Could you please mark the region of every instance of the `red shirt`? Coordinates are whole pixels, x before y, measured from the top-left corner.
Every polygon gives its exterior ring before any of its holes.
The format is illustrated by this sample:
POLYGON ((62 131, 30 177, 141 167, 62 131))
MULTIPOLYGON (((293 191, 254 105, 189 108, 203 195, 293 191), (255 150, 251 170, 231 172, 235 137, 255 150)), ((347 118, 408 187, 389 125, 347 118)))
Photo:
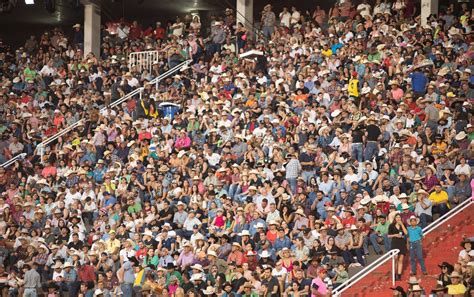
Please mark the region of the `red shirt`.
POLYGON ((142 28, 141 30, 140 26, 134 26, 132 25, 130 29, 129 38, 133 40, 136 39, 140 38, 142 33, 142 28))
POLYGON ((156 28, 154 31, 154 35, 156 39, 163 39, 165 36, 165 29, 160 27, 161 28, 156 28))
POLYGON ((83 281, 86 282, 90 281, 91 282, 95 282, 96 280, 96 276, 94 271, 94 267, 91 265, 86 264, 81 266, 78 269, 78 277, 79 281, 83 281))
POLYGON ((147 249, 145 246, 144 248, 137 251, 135 255, 136 258, 140 260, 142 260, 147 254, 147 249))
POLYGON ((342 225, 345 226, 355 225, 356 223, 356 218, 352 216, 349 218, 344 218, 342 221, 342 225))

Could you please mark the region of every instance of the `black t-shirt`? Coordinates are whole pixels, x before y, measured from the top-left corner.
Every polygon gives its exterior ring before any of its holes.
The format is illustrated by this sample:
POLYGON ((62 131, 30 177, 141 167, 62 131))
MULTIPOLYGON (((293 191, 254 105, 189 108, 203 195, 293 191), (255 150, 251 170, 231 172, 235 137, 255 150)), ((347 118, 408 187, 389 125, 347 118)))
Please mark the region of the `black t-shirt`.
POLYGON ((270 296, 280 296, 279 291, 279 287, 278 280, 274 277, 273 276, 269 279, 262 280, 262 285, 266 285, 268 289, 268 292, 273 292, 275 287, 278 288, 276 292, 276 294, 270 294, 270 296))
POLYGON ((171 215, 171 218, 169 220, 171 221, 173 217, 174 213, 173 209, 170 207, 169 206, 167 210, 164 209, 159 212, 159 213, 160 218, 169 217, 167 216, 171 215))
POLYGON ((361 143, 363 142, 363 138, 364 130, 362 128, 358 127, 354 130, 353 129, 352 135, 353 139, 353 143, 361 143))
POLYGON ((234 279, 231 284, 232 284, 232 291, 233 291, 237 292, 239 288, 240 288, 247 282, 246 278, 242 277, 238 279, 234 279))
POLYGON ((80 240, 78 240, 77 243, 71 242, 68 244, 68 248, 70 249, 73 248, 77 250, 78 250, 82 249, 83 245, 83 242, 80 240))
POLYGON ((308 287, 308 291, 306 293, 310 294, 309 293, 309 289, 310 291, 311 285, 311 283, 312 281, 308 279, 303 278, 299 283, 297 280, 295 280, 298 284, 298 290, 301 291, 305 288, 306 285, 308 287))
POLYGON ((367 141, 378 141, 378 137, 381 135, 381 131, 379 127, 375 125, 369 125, 366 127, 367 135, 367 141))
MULTIPOLYGON (((299 158, 299 161, 302 162, 310 162, 314 161, 314 157, 313 157, 307 153, 302 153, 299 158)), ((309 165, 302 165, 302 170, 305 171, 309 171, 313 169, 313 166, 309 165)))

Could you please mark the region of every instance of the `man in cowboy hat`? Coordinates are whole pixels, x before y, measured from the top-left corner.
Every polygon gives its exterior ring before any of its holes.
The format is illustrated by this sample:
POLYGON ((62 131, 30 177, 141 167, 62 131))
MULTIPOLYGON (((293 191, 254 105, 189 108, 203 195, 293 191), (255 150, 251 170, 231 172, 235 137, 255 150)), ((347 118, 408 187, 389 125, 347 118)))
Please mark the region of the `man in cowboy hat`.
POLYGON ((449 199, 448 193, 444 190, 442 188, 440 184, 436 184, 434 187, 434 191, 429 195, 429 199, 432 201, 433 207, 433 213, 439 213, 440 216, 442 216, 448 212, 448 197, 449 199))
POLYGON ((420 227, 423 228, 427 226, 432 220, 432 203, 430 199, 428 198, 428 194, 425 190, 420 188, 416 193, 416 200, 414 212, 419 218, 420 220, 420 227))
POLYGON ((462 282, 462 278, 458 271, 453 271, 450 276, 451 282, 451 284, 447 286, 448 291, 448 295, 457 297, 461 297, 464 296, 464 295, 467 290, 467 289, 462 282))
POLYGON ((420 264, 421 269, 424 275, 428 274, 427 273, 426 268, 424 261, 422 247, 423 232, 421 227, 418 226, 419 220, 416 216, 411 216, 409 219, 409 225, 407 229, 408 233, 409 240, 410 254, 411 274, 416 276, 416 263, 417 259, 420 264))

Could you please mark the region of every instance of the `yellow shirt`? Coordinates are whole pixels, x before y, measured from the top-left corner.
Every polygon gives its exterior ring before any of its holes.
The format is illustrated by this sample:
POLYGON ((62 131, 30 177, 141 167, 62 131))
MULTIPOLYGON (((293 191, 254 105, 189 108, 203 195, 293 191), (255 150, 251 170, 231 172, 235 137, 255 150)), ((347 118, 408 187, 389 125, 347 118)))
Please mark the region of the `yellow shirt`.
POLYGON ((329 50, 322 50, 321 52, 324 56, 328 57, 332 55, 333 53, 331 49, 327 49, 329 50))
POLYGON ((352 79, 349 81, 348 90, 349 96, 358 97, 359 95, 358 89, 358 85, 359 81, 356 79, 352 79))
POLYGON ((436 204, 441 203, 447 202, 448 200, 448 195, 446 191, 441 191, 440 193, 436 193, 436 190, 429 195, 429 199, 436 204))
POLYGON ((117 239, 112 240, 109 238, 105 243, 107 251, 111 254, 113 253, 120 248, 120 241, 117 239))
POLYGON ((452 284, 447 286, 448 290, 448 294, 451 295, 464 294, 466 291, 467 290, 465 286, 461 283, 459 284, 454 285, 452 284))

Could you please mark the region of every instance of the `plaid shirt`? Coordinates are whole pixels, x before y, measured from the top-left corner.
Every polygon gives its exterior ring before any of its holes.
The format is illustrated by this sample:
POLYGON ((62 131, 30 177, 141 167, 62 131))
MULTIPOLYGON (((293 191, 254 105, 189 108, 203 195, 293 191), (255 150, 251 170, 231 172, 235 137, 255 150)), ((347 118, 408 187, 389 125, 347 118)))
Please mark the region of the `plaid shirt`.
POLYGON ((40 265, 45 265, 48 259, 48 253, 44 253, 36 255, 35 260, 36 263, 40 265))
POLYGON ((302 168, 300 163, 298 159, 292 158, 288 163, 286 166, 286 178, 296 178, 299 176, 299 172, 300 172, 302 168))

